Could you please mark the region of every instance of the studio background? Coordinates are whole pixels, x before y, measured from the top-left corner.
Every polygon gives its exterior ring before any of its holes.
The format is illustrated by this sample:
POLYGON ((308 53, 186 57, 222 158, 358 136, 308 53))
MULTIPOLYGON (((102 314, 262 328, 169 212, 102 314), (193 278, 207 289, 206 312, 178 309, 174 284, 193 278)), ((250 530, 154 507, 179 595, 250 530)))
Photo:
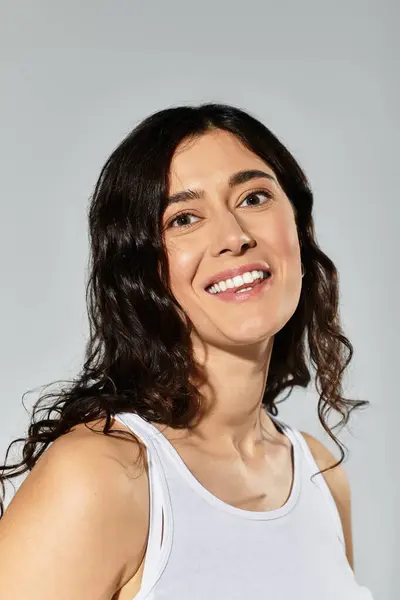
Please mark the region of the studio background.
MULTIPOLYGON (((85 308, 85 282, 88 253, 86 210, 95 182, 107 157, 139 120, 157 110, 178 104, 214 101, 237 105, 258 117, 287 145, 309 177, 314 194, 317 241, 339 269, 342 317, 344 331, 354 346, 355 354, 345 379, 345 397, 370 400, 370 408, 354 413, 349 425, 339 436, 351 452, 344 465, 351 484, 355 573, 359 582, 369 587, 377 599, 394 600, 400 596, 400 585, 396 570, 400 553, 398 429, 400 396, 397 390, 399 321, 399 149, 399 79, 398 4, 387 0, 293 1, 199 2, 79 1, 1 1, 0 159, 1 217, 0 256, 1 287, 0 400, 0 464, 11 441, 25 433, 30 418, 21 404, 23 393, 59 379, 72 378, 80 368, 88 329, 85 308)), ((316 411, 318 396, 314 387, 294 391, 287 401, 279 405, 279 416, 292 425, 319 438, 339 457, 338 451, 319 423, 316 411)), ((35 391, 24 398, 29 411, 37 397, 35 391)), ((7 502, 11 499, 12 487, 8 488, 7 502)))

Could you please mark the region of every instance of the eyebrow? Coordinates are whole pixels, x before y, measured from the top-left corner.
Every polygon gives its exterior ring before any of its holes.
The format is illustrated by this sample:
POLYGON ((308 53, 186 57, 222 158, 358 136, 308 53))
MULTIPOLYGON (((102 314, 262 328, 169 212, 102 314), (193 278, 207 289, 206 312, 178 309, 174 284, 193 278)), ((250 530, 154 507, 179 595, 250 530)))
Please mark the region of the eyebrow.
MULTIPOLYGON (((256 178, 267 178, 277 184, 277 180, 272 175, 257 169, 250 170, 246 170, 237 172, 230 176, 227 187, 232 188, 256 178)), ((205 194, 204 190, 194 190, 188 189, 176 193, 168 197, 166 207, 167 207, 174 203, 187 201, 195 199, 202 199, 205 194)))

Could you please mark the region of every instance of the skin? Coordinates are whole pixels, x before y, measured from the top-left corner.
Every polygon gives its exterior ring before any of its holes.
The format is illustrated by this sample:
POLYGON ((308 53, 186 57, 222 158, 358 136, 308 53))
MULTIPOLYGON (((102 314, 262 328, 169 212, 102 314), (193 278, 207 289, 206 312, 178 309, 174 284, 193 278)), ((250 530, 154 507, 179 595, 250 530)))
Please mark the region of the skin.
MULTIPOLYGON (((205 368, 208 383, 200 388, 205 400, 205 413, 195 429, 175 431, 156 424, 175 447, 190 470, 205 487, 227 503, 249 510, 271 510, 283 505, 290 493, 292 478, 291 446, 287 437, 279 432, 261 405, 275 335, 293 315, 299 300, 302 280, 299 243, 292 206, 277 182, 261 177, 229 189, 228 178, 235 172, 250 169, 260 169, 275 177, 271 168, 228 133, 217 131, 180 145, 172 160, 169 195, 191 188, 204 190, 204 198, 169 206, 163 217, 164 241, 168 254, 172 290, 183 310, 195 326, 193 341, 196 360, 205 368), (267 293, 243 302, 227 304, 206 293, 203 287, 208 278, 222 269, 265 259, 273 269, 275 280, 267 293)), ((81 424, 58 439, 47 449, 12 499, 0 524, 0 600, 54 600, 131 600, 140 588, 148 533, 149 501, 147 469, 136 465, 140 441, 119 439, 97 434, 81 424)), ((350 488, 344 469, 340 466, 324 474, 338 507, 343 526, 349 564, 353 567, 350 488)), ((337 460, 325 446, 314 437, 302 432, 321 471, 337 460)), ((104 419, 89 424, 100 432, 104 427, 104 419)), ((113 429, 124 429, 123 425, 114 422, 113 429)))
POLYGON ((244 456, 253 456, 263 438, 262 419, 268 432, 275 434, 275 427, 269 417, 265 418, 261 406, 275 334, 287 323, 297 307, 301 290, 301 263, 299 242, 292 205, 280 186, 272 169, 260 158, 242 145, 234 135, 224 131, 216 131, 182 144, 177 150, 171 164, 170 195, 188 189, 204 189, 204 198, 174 204, 168 207, 164 215, 164 240, 168 255, 172 292, 197 329, 193 339, 196 360, 206 369, 208 386, 199 389, 205 397, 208 410, 195 432, 203 445, 237 451, 244 456), (274 271, 275 282, 267 293, 241 303, 225 303, 204 290, 204 283, 212 276, 225 269, 258 261, 265 260, 274 271), (236 171, 259 169, 274 177, 274 182, 261 176, 230 189, 227 180, 236 171), (243 236, 247 237, 248 243, 243 245, 243 236))
MULTIPOLYGON (((207 410, 200 423, 190 434, 192 444, 215 455, 228 455, 232 461, 251 466, 261 455, 276 460, 276 442, 285 444, 270 418, 262 408, 261 402, 266 383, 275 334, 289 321, 298 304, 302 285, 300 247, 293 208, 271 168, 229 132, 217 130, 180 144, 171 163, 169 196, 188 189, 202 191, 202 198, 169 205, 163 217, 164 241, 168 253, 171 287, 174 295, 195 326, 195 332, 192 336, 196 360, 207 370, 207 384, 199 388, 205 399, 207 410), (242 303, 224 303, 204 290, 204 283, 220 270, 265 259, 274 271, 275 280, 269 292, 242 303), (274 177, 274 181, 261 177, 231 188, 226 183, 233 173, 248 169, 259 169, 274 177)), ((344 468, 340 465, 324 475, 334 497, 341 517, 349 565, 354 567, 351 521, 351 499, 349 483, 344 468)), ((337 459, 321 442, 309 434, 302 432, 321 470, 336 463, 337 459)), ((291 450, 286 443, 286 454, 291 450)))

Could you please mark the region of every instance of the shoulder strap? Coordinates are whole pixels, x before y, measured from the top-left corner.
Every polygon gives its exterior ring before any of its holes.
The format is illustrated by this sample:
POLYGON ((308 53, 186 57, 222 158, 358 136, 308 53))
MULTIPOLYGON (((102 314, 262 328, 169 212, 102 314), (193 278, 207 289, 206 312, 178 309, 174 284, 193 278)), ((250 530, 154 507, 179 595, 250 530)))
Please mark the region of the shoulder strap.
POLYGON ((311 475, 315 475, 311 481, 317 485, 327 502, 336 524, 337 532, 339 539, 345 548, 345 542, 343 528, 341 518, 333 495, 326 481, 323 473, 319 473, 320 469, 303 434, 297 429, 293 429, 293 431, 296 436, 303 451, 303 453, 310 466, 312 471, 311 475))
POLYGON ((338 537, 344 548, 345 546, 345 542, 343 528, 341 518, 334 498, 323 474, 319 473, 320 470, 317 464, 309 446, 305 438, 298 429, 287 424, 279 418, 268 413, 271 418, 272 418, 291 432, 298 443, 298 445, 310 468, 307 470, 310 472, 312 471, 311 475, 316 475, 312 480, 310 476, 310 481, 316 485, 327 502, 330 511, 335 523, 338 537))
POLYGON ((141 418, 137 415, 129 413, 114 415, 114 418, 127 427, 138 436, 146 447, 148 468, 150 506, 149 529, 148 539, 141 584, 141 594, 151 590, 168 558, 171 549, 172 539, 172 514, 167 483, 160 459, 152 441, 150 432, 141 418))

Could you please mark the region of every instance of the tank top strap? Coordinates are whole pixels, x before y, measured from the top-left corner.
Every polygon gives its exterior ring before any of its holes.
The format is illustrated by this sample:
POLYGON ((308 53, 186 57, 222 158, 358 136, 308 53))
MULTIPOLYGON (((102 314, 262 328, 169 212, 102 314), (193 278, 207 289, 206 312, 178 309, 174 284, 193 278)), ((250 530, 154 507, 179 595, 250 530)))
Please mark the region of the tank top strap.
POLYGON ((167 561, 172 542, 172 512, 167 479, 158 453, 152 439, 154 435, 152 426, 139 416, 132 413, 120 413, 113 416, 115 419, 130 429, 145 445, 147 452, 150 509, 149 514, 149 529, 147 547, 145 557, 140 591, 134 600, 138 600, 148 594, 161 572, 167 561))
POLYGON ((271 415, 270 416, 275 419, 287 429, 289 429, 297 441, 299 449, 305 459, 304 464, 308 466, 303 475, 303 477, 307 477, 311 483, 318 487, 319 490, 327 505, 331 518, 333 518, 335 524, 338 537, 344 548, 345 546, 345 541, 343 528, 341 519, 336 502, 330 489, 325 479, 324 474, 320 473, 320 469, 312 452, 309 445, 301 431, 291 426, 289 426, 280 419, 271 415), (311 479, 312 475, 316 476, 311 479))
POLYGON ((301 436, 297 430, 293 427, 289 425, 279 417, 273 415, 267 411, 267 413, 271 419, 275 422, 281 430, 290 440, 292 444, 293 448, 293 452, 297 454, 301 459, 302 452, 303 454, 301 441, 299 438, 301 436))

